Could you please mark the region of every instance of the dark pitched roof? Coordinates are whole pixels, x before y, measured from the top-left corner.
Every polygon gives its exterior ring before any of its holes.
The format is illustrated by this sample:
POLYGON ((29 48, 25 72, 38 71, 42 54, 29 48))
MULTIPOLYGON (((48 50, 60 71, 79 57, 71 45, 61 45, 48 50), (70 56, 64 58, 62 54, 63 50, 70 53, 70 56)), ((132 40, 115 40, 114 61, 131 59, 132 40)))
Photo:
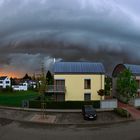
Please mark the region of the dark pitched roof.
POLYGON ((115 77, 121 72, 125 70, 126 69, 130 69, 130 71, 131 71, 133 75, 138 76, 140 76, 140 65, 126 64, 120 64, 116 65, 116 66, 113 71, 112 76, 115 77))
POLYGON ((83 74, 81 73, 88 74, 97 73, 104 74, 105 72, 105 71, 104 67, 102 63, 98 63, 84 62, 57 62, 56 64, 55 62, 54 69, 54 73, 60 74, 63 73, 67 74, 74 73, 79 73, 83 74))
POLYGON ((128 64, 124 64, 124 65, 128 70, 129 68, 131 72, 135 75, 140 75, 140 65, 136 65, 128 64))
POLYGON ((2 76, 1 75, 0 80, 4 80, 8 77, 6 76, 2 76))

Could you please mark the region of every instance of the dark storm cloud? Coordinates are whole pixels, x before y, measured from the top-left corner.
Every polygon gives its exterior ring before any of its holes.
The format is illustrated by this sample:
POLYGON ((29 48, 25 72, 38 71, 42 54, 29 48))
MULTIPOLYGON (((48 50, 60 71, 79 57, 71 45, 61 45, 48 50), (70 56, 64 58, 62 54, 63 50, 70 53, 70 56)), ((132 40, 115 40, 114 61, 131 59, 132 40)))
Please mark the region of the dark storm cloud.
POLYGON ((101 61, 110 69, 117 63, 128 62, 135 63, 139 64, 140 58, 139 52, 140 36, 140 24, 139 16, 131 9, 136 9, 132 6, 130 10, 130 4, 128 1, 124 6, 124 3, 119 0, 101 0, 39 0, 0 0, 0 63, 7 65, 13 65, 18 70, 20 66, 24 66, 25 70, 32 71, 36 71, 40 65, 36 65, 35 62, 39 64, 42 57, 49 67, 53 57, 69 61, 101 61), (19 63, 18 59, 19 60, 23 63, 19 63))

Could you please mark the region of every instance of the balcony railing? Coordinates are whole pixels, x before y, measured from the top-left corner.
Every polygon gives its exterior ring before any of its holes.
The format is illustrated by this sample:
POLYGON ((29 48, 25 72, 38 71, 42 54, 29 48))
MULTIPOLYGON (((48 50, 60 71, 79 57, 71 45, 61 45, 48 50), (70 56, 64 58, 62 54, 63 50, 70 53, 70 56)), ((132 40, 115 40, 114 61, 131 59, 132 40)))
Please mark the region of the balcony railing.
POLYGON ((60 92, 65 93, 66 92, 66 88, 65 85, 48 85, 46 89, 46 92, 60 92))

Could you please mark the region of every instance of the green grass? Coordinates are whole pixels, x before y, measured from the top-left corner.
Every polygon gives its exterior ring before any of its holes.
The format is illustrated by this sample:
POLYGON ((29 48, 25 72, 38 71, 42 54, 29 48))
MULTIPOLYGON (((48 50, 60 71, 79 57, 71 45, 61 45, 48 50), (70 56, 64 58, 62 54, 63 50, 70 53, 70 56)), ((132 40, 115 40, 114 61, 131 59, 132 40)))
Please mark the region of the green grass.
POLYGON ((21 107, 22 105, 22 100, 26 100, 36 98, 39 94, 37 92, 31 91, 16 91, 12 92, 0 92, 0 105, 4 106, 21 107))

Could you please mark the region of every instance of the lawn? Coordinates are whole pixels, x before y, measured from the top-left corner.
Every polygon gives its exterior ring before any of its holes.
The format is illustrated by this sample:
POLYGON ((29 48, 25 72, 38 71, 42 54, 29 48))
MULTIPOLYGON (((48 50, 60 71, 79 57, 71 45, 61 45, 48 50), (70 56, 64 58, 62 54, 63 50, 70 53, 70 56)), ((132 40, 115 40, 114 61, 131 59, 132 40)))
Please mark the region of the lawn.
POLYGON ((37 92, 31 91, 16 91, 12 92, 0 92, 0 105, 5 106, 10 106, 21 107, 22 105, 22 100, 25 100, 32 99, 38 96, 39 94, 37 92))

